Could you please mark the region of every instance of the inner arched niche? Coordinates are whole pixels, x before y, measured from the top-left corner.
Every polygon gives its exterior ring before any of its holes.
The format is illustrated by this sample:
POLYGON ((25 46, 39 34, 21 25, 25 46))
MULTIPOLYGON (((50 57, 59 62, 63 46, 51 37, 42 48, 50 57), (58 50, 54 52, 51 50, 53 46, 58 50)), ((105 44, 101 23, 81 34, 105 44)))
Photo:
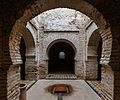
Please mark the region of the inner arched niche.
POLYGON ((100 35, 98 29, 96 29, 91 33, 86 33, 90 35, 87 36, 89 37, 87 41, 87 48, 86 46, 87 52, 86 67, 86 79, 94 79, 101 80, 101 69, 102 65, 100 63, 102 48, 102 40, 100 35))
POLYGON ((75 52, 72 46, 69 44, 65 42, 56 42, 58 43, 54 43, 50 48, 48 54, 49 58, 48 67, 48 73, 63 73, 61 72, 68 73, 75 73, 74 70, 74 66, 75 68, 74 64, 74 60, 75 52))
POLYGON ((34 35, 31 31, 26 28, 25 27, 24 32, 26 34, 23 34, 23 38, 25 42, 26 47, 26 51, 25 55, 26 59, 25 66, 25 79, 27 80, 30 79, 28 80, 32 80, 38 77, 33 73, 37 73, 38 69, 37 71, 36 57, 36 49, 34 35))

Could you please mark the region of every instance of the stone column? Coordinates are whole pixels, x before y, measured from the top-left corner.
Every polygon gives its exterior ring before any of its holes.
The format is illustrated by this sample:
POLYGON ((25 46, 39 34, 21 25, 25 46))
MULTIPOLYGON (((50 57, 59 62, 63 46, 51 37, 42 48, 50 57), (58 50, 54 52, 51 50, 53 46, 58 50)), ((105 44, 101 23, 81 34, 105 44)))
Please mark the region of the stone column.
POLYGON ((25 69, 26 75, 26 79, 31 80, 35 80, 39 79, 38 67, 35 60, 35 55, 27 54, 26 57, 25 69))
POLYGON ((39 35, 38 39, 39 37, 39 78, 45 78, 47 73, 46 64, 47 63, 46 59, 43 58, 45 58, 43 52, 44 54, 43 49, 44 51, 43 40, 45 37, 45 35, 43 31, 43 28, 40 27, 39 30, 38 35, 39 33, 38 37, 39 35))
POLYGON ((84 77, 88 80, 97 80, 98 76, 98 69, 97 56, 88 56, 88 60, 86 62, 86 77, 84 77))

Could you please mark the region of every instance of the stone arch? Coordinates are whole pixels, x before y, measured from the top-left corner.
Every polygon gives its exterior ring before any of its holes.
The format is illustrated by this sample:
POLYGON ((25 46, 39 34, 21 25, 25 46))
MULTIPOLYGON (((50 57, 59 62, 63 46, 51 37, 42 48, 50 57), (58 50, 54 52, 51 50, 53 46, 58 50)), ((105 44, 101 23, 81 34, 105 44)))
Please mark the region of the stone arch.
POLYGON ((48 0, 41 0, 43 1, 36 0, 34 4, 26 8, 26 9, 22 17, 16 21, 16 22, 11 32, 10 39, 10 54, 15 56, 11 56, 11 57, 13 64, 17 64, 21 63, 21 59, 17 60, 16 59, 16 58, 20 58, 19 51, 20 37, 22 36, 22 32, 21 32, 26 25, 27 21, 28 21, 32 18, 41 13, 44 11, 49 10, 55 8, 63 7, 64 8, 71 8, 79 11, 90 17, 97 25, 100 31, 101 36, 103 41, 103 45, 102 56, 103 54, 101 61, 102 64, 108 64, 110 59, 112 43, 112 38, 108 39, 107 37, 112 37, 111 33, 110 28, 107 28, 107 23, 104 18, 102 14, 95 8, 93 6, 86 2, 82 0, 64 0, 59 1, 55 0, 50 1, 48 0), (15 44, 14 41, 17 41, 15 44), (14 52, 15 54, 15 55, 13 54, 14 52))
POLYGON ((35 41, 31 32, 26 28, 25 27, 24 32, 23 36, 22 36, 25 42, 26 48, 26 56, 33 55, 35 56, 35 41))
POLYGON ((87 52, 88 55, 87 56, 97 55, 97 54, 96 50, 97 52, 97 47, 98 47, 101 36, 100 35, 98 29, 94 30, 90 37, 88 41, 87 48, 88 49, 87 52))
POLYGON ((75 54, 75 48, 73 44, 71 44, 71 42, 67 40, 61 39, 63 40, 56 40, 54 41, 49 45, 47 51, 48 49, 48 54, 49 58, 48 63, 48 73, 55 72, 64 72, 69 73, 67 72, 75 73, 75 60, 74 62, 75 54), (59 53, 61 53, 65 54, 65 59, 61 59, 58 57, 59 53))
POLYGON ((44 33, 46 34, 45 37, 42 42, 42 49, 43 47, 41 56, 43 57, 40 57, 40 63, 39 61, 40 68, 44 69, 42 68, 44 68, 46 74, 49 74, 47 73, 48 69, 48 63, 49 59, 48 54, 49 49, 53 43, 54 44, 56 42, 63 41, 64 43, 64 41, 70 44, 73 48, 75 52, 75 58, 74 56, 75 66, 75 73, 78 77, 79 75, 79 79, 83 79, 84 77, 84 69, 83 62, 84 64, 83 59, 83 52, 82 54, 83 50, 82 49, 83 46, 84 45, 80 46, 80 42, 78 42, 83 40, 79 38, 79 33, 80 35, 79 31, 69 31, 71 32, 64 31, 60 32, 54 31, 48 31, 44 33), (79 72, 78 70, 79 68, 79 72))
POLYGON ((25 58, 26 56, 25 67, 25 79, 29 79, 30 80, 34 79, 36 77, 34 73, 36 73, 37 69, 36 58, 36 50, 35 46, 36 48, 35 43, 35 39, 33 38, 35 38, 30 31, 26 28, 24 28, 24 32, 23 36, 22 36, 25 42, 26 49, 25 58))
POLYGON ((87 45, 87 54, 86 69, 86 79, 99 79, 100 80, 101 79, 99 75, 101 75, 101 65, 99 64, 100 62, 101 54, 102 44, 102 40, 98 30, 97 28, 96 31, 95 29, 91 35, 90 35, 87 45))
POLYGON ((59 39, 55 40, 48 44, 47 46, 46 53, 48 58, 49 49, 50 51, 51 46, 55 44, 55 43, 62 42, 68 43, 74 50, 75 54, 75 55, 74 59, 76 56, 77 50, 75 46, 75 44, 71 43, 73 42, 66 39, 59 39))

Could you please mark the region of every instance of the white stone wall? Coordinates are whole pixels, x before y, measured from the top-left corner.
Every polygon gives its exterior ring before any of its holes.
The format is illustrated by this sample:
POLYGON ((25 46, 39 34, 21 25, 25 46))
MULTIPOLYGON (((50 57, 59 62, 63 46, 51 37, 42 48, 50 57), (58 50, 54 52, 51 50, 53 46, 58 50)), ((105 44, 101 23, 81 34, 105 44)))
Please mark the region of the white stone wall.
POLYGON ((41 40, 40 45, 42 46, 40 50, 39 48, 39 51, 41 55, 39 55, 39 64, 41 68, 42 66, 42 69, 45 68, 46 72, 45 72, 47 75, 48 63, 49 58, 47 54, 48 54, 49 51, 48 50, 53 43, 54 45, 54 42, 60 41, 67 42, 71 45, 72 45, 76 52, 75 53, 75 59, 74 57, 75 63, 75 73, 78 77, 83 78, 84 78, 84 67, 83 60, 84 52, 83 54, 84 50, 82 44, 81 44, 83 40, 81 38, 81 33, 77 32, 78 31, 72 32, 73 31, 69 32, 65 31, 66 32, 52 32, 46 31, 48 32, 45 32, 43 37, 39 40, 41 40))

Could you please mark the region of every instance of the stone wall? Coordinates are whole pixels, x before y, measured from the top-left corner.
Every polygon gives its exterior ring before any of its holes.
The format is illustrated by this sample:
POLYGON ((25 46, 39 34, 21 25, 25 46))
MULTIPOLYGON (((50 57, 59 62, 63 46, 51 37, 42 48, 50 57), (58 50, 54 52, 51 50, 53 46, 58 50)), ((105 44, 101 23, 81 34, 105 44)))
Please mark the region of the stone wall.
POLYGON ((26 58, 25 67, 25 71, 26 75, 25 73, 25 79, 28 80, 38 80, 39 78, 39 71, 38 73, 39 69, 35 60, 35 55, 27 55, 26 58))
POLYGON ((94 80, 98 79, 98 64, 97 60, 93 60, 93 59, 97 59, 96 56, 91 56, 93 57, 89 58, 88 59, 86 62, 86 75, 85 76, 87 80, 94 80))
POLYGON ((67 31, 60 32, 59 30, 59 32, 55 31, 49 31, 45 32, 43 37, 40 39, 41 41, 39 45, 41 49, 39 49, 39 51, 40 55, 39 56, 38 54, 39 58, 40 74, 39 72, 40 76, 43 76, 43 72, 44 73, 48 74, 48 59, 49 61, 48 53, 50 48, 54 43, 62 41, 62 42, 66 42, 70 44, 73 48, 75 51, 75 59, 74 57, 75 63, 75 74, 81 79, 85 78, 84 77, 84 63, 83 65, 84 60, 83 60, 85 55, 84 54, 84 41, 85 43, 84 38, 82 34, 84 33, 80 33, 76 31, 67 32, 67 31))

